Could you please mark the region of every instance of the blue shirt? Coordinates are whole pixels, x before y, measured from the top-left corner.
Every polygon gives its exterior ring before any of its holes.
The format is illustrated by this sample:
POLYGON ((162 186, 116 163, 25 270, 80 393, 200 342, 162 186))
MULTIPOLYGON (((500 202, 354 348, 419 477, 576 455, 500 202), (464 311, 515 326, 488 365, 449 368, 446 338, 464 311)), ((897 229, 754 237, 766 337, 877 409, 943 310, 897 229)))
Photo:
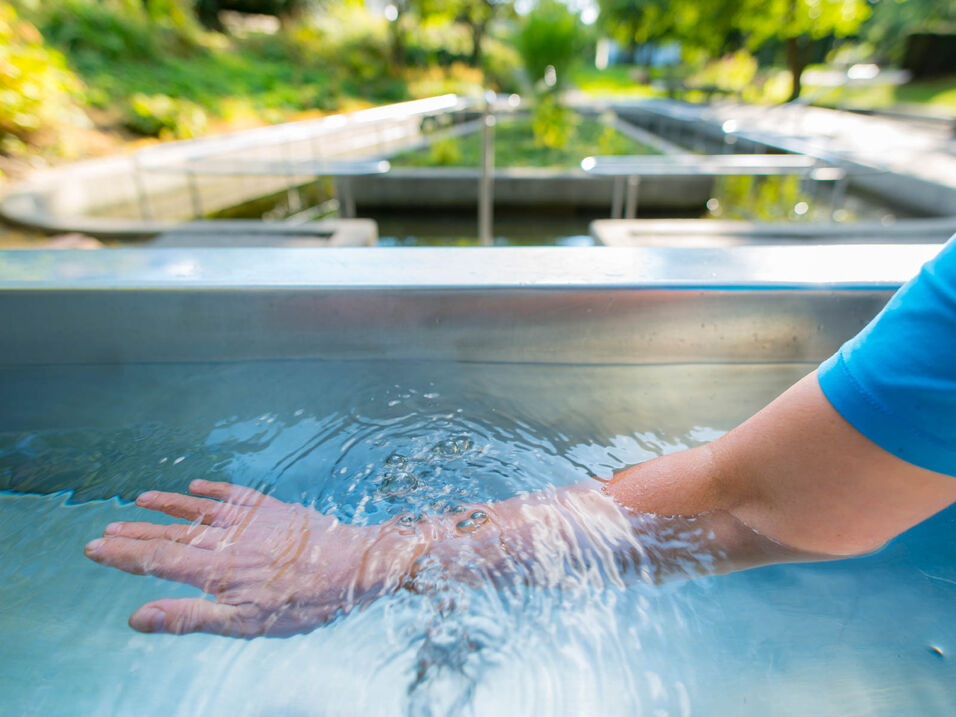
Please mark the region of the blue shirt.
POLYGON ((910 463, 933 471, 956 476, 956 237, 952 237, 936 257, 924 265, 918 275, 899 290, 880 313, 856 336, 848 341, 817 370, 820 386, 833 407, 855 428, 886 451, 910 463))

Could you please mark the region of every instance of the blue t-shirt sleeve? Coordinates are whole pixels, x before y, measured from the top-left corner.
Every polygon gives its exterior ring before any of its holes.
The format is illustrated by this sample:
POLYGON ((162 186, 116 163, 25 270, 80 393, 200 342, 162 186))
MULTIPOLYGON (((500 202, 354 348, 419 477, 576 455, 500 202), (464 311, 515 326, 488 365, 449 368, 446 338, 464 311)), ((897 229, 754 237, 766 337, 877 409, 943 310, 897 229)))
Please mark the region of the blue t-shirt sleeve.
POLYGON ((923 266, 919 274, 900 289, 875 319, 820 366, 817 376, 822 390, 835 409, 861 433, 888 452, 914 465, 956 477, 956 237, 952 237, 936 257, 923 266))

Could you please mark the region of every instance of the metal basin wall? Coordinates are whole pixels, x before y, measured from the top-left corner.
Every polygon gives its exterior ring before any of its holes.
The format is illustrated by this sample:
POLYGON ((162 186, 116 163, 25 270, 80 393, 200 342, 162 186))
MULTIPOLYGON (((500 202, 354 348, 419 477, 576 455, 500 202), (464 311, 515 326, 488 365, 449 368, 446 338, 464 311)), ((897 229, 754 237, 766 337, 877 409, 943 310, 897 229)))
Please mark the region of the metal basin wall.
POLYGON ((894 290, 938 250, 938 245, 756 246, 721 250, 649 248, 624 249, 518 248, 474 249, 201 249, 4 252, 0 258, 0 364, 9 365, 234 360, 277 358, 391 359, 608 364, 711 362, 814 362, 822 360, 873 317, 894 290))

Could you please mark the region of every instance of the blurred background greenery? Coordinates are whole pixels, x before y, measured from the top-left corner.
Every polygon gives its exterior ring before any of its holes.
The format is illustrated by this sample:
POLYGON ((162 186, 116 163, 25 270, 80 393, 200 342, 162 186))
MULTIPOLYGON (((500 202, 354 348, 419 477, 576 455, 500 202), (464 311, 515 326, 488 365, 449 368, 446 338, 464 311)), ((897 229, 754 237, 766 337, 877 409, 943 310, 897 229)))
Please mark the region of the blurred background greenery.
MULTIPOLYGON (((195 136, 449 92, 475 94, 485 88, 532 97, 531 133, 537 146, 558 150, 580 140, 582 132, 598 133, 586 141, 600 143, 601 127, 581 129, 562 101, 568 92, 637 97, 667 95, 698 102, 725 96, 760 104, 798 99, 819 104, 902 108, 956 114, 956 3, 929 0, 422 0, 0 0, 0 170, 10 176, 40 164, 114 152, 129 144, 195 136), (859 62, 907 69, 909 81, 833 82, 859 62)), ((436 147, 456 161, 469 147, 436 147)))

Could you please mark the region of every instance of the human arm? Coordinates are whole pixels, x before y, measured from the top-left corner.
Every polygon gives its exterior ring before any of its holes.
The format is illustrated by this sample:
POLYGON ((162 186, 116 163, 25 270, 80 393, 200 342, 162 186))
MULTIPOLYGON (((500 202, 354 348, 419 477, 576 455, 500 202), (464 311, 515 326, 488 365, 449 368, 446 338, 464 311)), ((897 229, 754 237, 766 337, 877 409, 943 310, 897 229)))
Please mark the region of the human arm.
POLYGON ((109 525, 101 542, 90 543, 86 553, 96 561, 138 574, 150 574, 195 585, 215 597, 154 601, 135 611, 129 623, 145 632, 210 632, 240 636, 285 635, 308 631, 356 607, 400 589, 427 590, 430 575, 473 583, 487 581, 506 586, 514 580, 552 587, 599 569, 606 578, 660 580, 671 576, 721 572, 774 562, 817 559, 867 552, 956 499, 956 480, 897 460, 861 435, 832 409, 812 374, 742 425, 713 443, 658 458, 617 473, 608 484, 592 481, 488 504, 461 505, 459 511, 395 520, 380 526, 349 526, 304 506, 287 504, 243 487, 198 480, 191 485, 194 496, 149 491, 138 499, 138 505, 188 520, 193 524, 118 523, 109 525))
POLYGON ((893 456, 861 434, 835 410, 822 391, 814 371, 750 419, 710 444, 643 463, 615 474, 607 490, 619 503, 651 512, 689 514, 712 510, 726 511, 757 532, 795 549, 838 557, 872 552, 895 536, 956 501, 956 478, 921 468, 893 456))

